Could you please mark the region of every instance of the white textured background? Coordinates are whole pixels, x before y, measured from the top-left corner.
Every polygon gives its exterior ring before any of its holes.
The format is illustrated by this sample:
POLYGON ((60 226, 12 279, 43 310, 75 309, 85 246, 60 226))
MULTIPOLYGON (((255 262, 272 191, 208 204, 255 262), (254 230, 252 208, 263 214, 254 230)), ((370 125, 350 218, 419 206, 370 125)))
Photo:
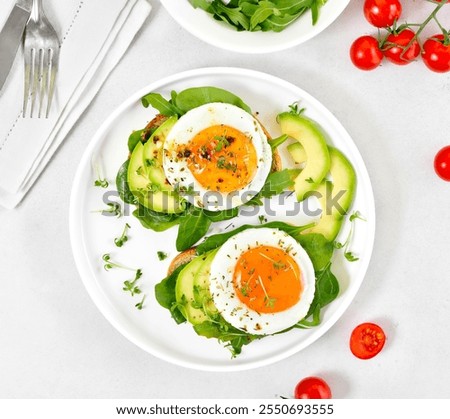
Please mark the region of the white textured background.
MULTIPOLYGON (((279 394, 290 396, 298 380, 309 375, 320 375, 328 381, 336 398, 448 398, 450 394, 449 320, 450 316, 450 184, 438 179, 433 170, 433 157, 441 147, 450 143, 450 73, 443 75, 430 73, 420 61, 403 68, 388 64, 368 74, 355 69, 348 59, 348 47, 356 37, 373 31, 362 15, 362 0, 353 0, 338 20, 316 38, 294 49, 269 55, 248 56, 219 50, 189 35, 173 21, 156 1, 150 18, 123 59, 67 139, 25 201, 14 211, 0 210, 0 397, 34 398, 271 398, 279 394), (362 287, 347 312, 327 334, 301 353, 271 366, 239 373, 207 373, 184 369, 156 359, 131 344, 106 321, 91 301, 80 280, 71 255, 68 228, 68 210, 71 185, 81 155, 101 122, 133 92, 152 81, 180 71, 207 66, 236 66, 265 71, 296 84, 313 95, 332 111, 347 129, 361 151, 372 179, 377 207, 377 232, 372 262, 362 287), (359 361, 348 350, 348 338, 353 327, 364 321, 373 321, 383 326, 389 338, 380 356, 368 361, 359 361)), ((413 19, 426 16, 432 7, 425 0, 405 1, 403 14, 413 19)), ((441 16, 445 27, 450 26, 450 10, 445 9, 441 16)))

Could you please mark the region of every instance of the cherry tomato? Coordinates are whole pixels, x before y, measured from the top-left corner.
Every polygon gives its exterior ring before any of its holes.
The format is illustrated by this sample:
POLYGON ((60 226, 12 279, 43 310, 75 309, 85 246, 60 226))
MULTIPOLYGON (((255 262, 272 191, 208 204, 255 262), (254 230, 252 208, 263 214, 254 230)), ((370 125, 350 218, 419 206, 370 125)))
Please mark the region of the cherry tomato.
POLYGON ((383 58, 383 54, 379 47, 378 40, 371 36, 362 36, 354 41, 350 49, 350 57, 354 65, 359 69, 368 71, 377 68, 380 64, 383 58))
POLYGON ((437 34, 426 40, 423 46, 422 58, 426 66, 432 71, 442 73, 450 71, 450 44, 446 45, 444 35, 442 34, 437 34))
POLYGON ((421 51, 419 43, 416 39, 412 41, 415 36, 415 32, 409 29, 404 29, 397 34, 391 33, 386 39, 383 50, 385 58, 397 65, 405 65, 410 63, 418 57, 421 51), (410 45, 406 50, 405 47, 409 45, 410 45))
POLYGON ((377 355, 382 349, 385 343, 386 336, 380 326, 372 323, 364 323, 357 326, 353 331, 350 338, 350 348, 352 353, 357 357, 361 359, 369 359, 377 355))
POLYGON ((391 26, 393 25, 395 21, 399 19, 402 11, 402 6, 399 0, 365 0, 364 5, 364 14, 367 20, 374 26, 380 28, 391 26))
POLYGON ((450 145, 443 148, 436 154, 434 162, 434 167, 437 174, 440 178, 446 181, 450 181, 450 145))
POLYGON ((330 388, 326 382, 322 379, 318 377, 307 377, 302 380, 296 385, 294 395, 294 399, 332 399, 332 394, 330 388))

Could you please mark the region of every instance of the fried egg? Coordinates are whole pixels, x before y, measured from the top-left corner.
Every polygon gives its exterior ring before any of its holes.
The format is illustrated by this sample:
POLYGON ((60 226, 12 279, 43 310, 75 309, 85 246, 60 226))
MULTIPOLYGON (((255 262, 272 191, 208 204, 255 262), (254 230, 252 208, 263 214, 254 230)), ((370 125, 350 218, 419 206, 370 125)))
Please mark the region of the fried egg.
POLYGON ((278 229, 266 228, 249 229, 237 234, 226 241, 218 251, 212 263, 210 273, 210 292, 215 306, 224 319, 233 326, 250 334, 263 335, 273 334, 288 329, 306 316, 314 297, 315 289, 315 275, 312 263, 307 253, 297 241, 286 233, 278 229))
POLYGON ((213 211, 218 211, 237 207, 247 202, 261 190, 270 171, 272 163, 272 151, 262 127, 254 117, 237 106, 221 103, 211 103, 192 109, 180 118, 169 133, 164 144, 163 166, 167 180, 196 206, 213 211))

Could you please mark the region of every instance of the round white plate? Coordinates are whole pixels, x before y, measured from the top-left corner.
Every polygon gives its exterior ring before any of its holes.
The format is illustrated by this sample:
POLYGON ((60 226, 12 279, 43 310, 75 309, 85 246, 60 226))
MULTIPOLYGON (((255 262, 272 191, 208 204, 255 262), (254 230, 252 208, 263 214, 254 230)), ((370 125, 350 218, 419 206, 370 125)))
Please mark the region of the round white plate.
POLYGON ((268 53, 282 50, 296 46, 312 38, 328 27, 343 11, 351 0, 329 0, 320 10, 320 16, 316 24, 312 24, 311 12, 308 11, 293 23, 281 32, 249 32, 245 31, 239 32, 232 27, 223 22, 215 20, 210 14, 201 9, 195 9, 188 0, 161 0, 162 4, 171 16, 186 30, 198 38, 212 45, 228 50, 244 53, 268 53))
MULTIPOLYGON (((115 328, 131 341, 149 353, 176 364, 197 369, 223 371, 250 369, 275 362, 294 354, 312 343, 322 335, 339 319, 354 297, 365 275, 372 252, 375 228, 374 198, 368 174, 363 161, 352 139, 333 115, 313 97, 294 85, 264 73, 234 68, 207 68, 177 74, 152 84, 135 93, 102 124, 82 158, 73 185, 70 210, 70 229, 73 252, 80 275, 94 303, 115 328), (296 329, 284 334, 268 337, 244 347, 241 355, 232 360, 228 350, 215 340, 197 336, 189 324, 177 325, 170 316, 169 311, 159 306, 154 295, 154 285, 165 277, 170 260, 177 254, 175 247, 176 227, 161 233, 145 230, 131 214, 132 208, 124 208, 129 215, 121 217, 105 216, 95 211, 106 207, 108 200, 120 200, 115 193, 114 181, 118 168, 128 157, 127 138, 132 131, 143 127, 155 114, 155 110, 141 106, 140 97, 153 90, 169 98, 171 90, 181 91, 186 88, 207 85, 227 89, 238 95, 250 106, 274 137, 279 135, 279 129, 275 119, 277 114, 285 110, 295 101, 301 100, 301 106, 306 108, 306 114, 321 125, 331 143, 345 153, 352 162, 358 175, 358 184, 354 206, 368 221, 358 221, 352 247, 361 260, 350 264, 339 249, 335 252, 332 270, 340 281, 341 289, 339 297, 323 310, 323 320, 320 326, 307 330, 296 329), (132 297, 122 290, 124 280, 133 279, 133 272, 119 269, 104 271, 102 256, 108 252, 113 260, 144 271, 140 282, 143 293, 147 295, 144 309, 140 311, 135 308, 141 296, 132 297), (104 172, 110 183, 108 190, 92 186, 96 176, 91 164, 102 163, 104 172), (121 249, 115 246, 113 240, 120 235, 126 222, 130 224, 129 240, 121 249), (170 256, 164 261, 158 260, 157 251, 164 251, 170 256)), ((271 221, 277 219, 301 225, 312 219, 303 213, 286 216, 287 204, 283 206, 272 206, 273 214, 267 217, 271 221)), ((232 220, 236 226, 246 223, 259 224, 258 214, 232 220)), ((230 228, 231 221, 215 224, 209 235, 230 228)), ((349 224, 343 227, 342 237, 347 235, 349 224)))

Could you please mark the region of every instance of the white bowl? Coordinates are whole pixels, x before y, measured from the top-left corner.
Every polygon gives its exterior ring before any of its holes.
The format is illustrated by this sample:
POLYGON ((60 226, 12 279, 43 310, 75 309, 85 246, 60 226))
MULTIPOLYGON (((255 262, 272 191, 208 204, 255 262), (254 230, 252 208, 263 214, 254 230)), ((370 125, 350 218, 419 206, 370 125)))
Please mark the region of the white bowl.
POLYGON ((201 9, 195 9, 188 0, 161 0, 162 4, 168 12, 179 24, 196 37, 212 45, 228 50, 243 53, 268 53, 287 49, 303 43, 317 35, 330 25, 343 11, 351 0, 329 0, 320 10, 320 15, 316 24, 312 25, 311 11, 308 11, 284 30, 278 33, 272 32, 239 32, 225 23, 216 20, 208 13, 201 9))

